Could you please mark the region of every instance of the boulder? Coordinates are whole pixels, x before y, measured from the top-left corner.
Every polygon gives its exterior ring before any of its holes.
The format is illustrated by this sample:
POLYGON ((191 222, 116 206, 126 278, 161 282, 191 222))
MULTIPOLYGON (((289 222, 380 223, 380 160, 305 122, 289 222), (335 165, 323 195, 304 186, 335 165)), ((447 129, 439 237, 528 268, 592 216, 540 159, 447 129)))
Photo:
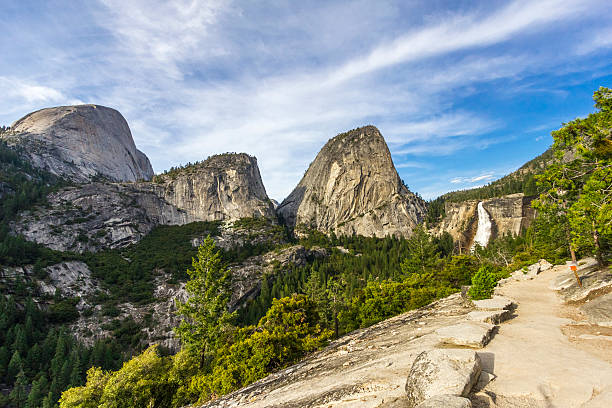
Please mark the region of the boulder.
POLYGON ((518 281, 534 279, 538 274, 549 269, 553 267, 553 265, 544 259, 540 259, 538 262, 531 265, 523 269, 520 269, 513 272, 510 279, 518 281))
POLYGON ((422 402, 432 397, 440 395, 450 395, 466 397, 478 380, 481 370, 481 360, 475 351, 466 349, 435 349, 429 351, 425 351, 418 355, 413 364, 408 376, 405 388, 408 399, 408 407, 415 407, 422 402))
POLYGON ((472 406, 470 400, 466 398, 453 395, 440 395, 427 399, 415 407, 417 408, 471 408, 472 406))
POLYGON ((493 324, 474 321, 467 321, 455 325, 439 328, 436 332, 441 343, 449 344, 459 346, 463 346, 477 348, 483 348, 491 339, 493 330, 495 326, 493 324))

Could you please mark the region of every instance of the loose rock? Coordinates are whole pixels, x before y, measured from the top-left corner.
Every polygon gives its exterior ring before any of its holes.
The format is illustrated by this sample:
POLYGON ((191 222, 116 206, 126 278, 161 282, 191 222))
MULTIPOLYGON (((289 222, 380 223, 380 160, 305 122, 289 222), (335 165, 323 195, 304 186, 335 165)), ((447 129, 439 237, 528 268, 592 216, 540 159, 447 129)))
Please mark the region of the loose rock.
POLYGON ((479 377, 481 370, 481 363, 479 357, 474 350, 460 349, 437 349, 423 352, 415 360, 410 371, 405 388, 408 399, 408 407, 415 407, 422 402, 434 396, 441 395, 467 396, 479 377))
POLYGON ((473 321, 489 323, 497 325, 507 320, 511 317, 511 311, 504 309, 500 310, 484 311, 479 310, 468 313, 468 319, 473 321))

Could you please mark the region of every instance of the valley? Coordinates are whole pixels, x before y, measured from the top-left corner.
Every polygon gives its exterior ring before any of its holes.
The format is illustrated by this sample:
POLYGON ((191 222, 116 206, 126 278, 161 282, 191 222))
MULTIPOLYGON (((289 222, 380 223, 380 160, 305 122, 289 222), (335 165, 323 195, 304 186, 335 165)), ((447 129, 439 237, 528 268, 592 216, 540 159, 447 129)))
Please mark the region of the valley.
MULTIPOLYGON (((268 196, 255 158, 246 153, 223 153, 155 175, 147 156, 136 148, 127 122, 117 110, 97 105, 78 105, 44 109, 25 116, 0 132, 0 285, 2 289, 0 331, 0 406, 54 407, 119 406, 324 406, 384 406, 392 398, 403 398, 401 388, 418 349, 435 348, 433 332, 466 317, 474 308, 469 299, 490 298, 497 283, 519 276, 542 258, 556 265, 578 256, 591 256, 601 272, 610 258, 612 232, 610 228, 610 91, 602 87, 595 96, 599 111, 558 130, 553 148, 509 175, 480 188, 448 193, 427 203, 400 178, 383 135, 374 125, 357 128, 331 138, 321 149, 293 191, 277 206, 268 196), (187 307, 192 297, 201 295, 204 303, 187 307), (149 385, 134 389, 140 379, 149 385), (186 321, 192 326, 177 330, 186 321)), ((512 407, 484 401, 486 396, 471 396, 473 406, 512 407)), ((608 296, 609 279, 603 276, 596 297, 608 296)), ((495 395, 509 396, 501 385, 495 395)))

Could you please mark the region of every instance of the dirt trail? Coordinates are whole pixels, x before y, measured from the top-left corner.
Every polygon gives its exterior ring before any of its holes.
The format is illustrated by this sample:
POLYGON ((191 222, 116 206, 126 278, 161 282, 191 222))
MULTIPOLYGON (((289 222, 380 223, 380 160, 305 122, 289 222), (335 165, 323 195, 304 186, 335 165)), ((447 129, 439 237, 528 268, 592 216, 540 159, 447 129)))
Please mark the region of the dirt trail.
MULTIPOLYGON (((511 298, 518 302, 515 318, 502 324, 497 335, 481 353, 485 364, 485 370, 494 373, 497 377, 474 400, 474 407, 557 407, 561 408, 580 407, 608 387, 612 387, 612 365, 601 356, 612 354, 612 342, 605 342, 594 352, 588 352, 589 348, 571 341, 563 332, 563 328, 575 322, 567 318, 571 306, 566 306, 554 291, 549 288, 553 279, 566 270, 566 266, 558 266, 540 274, 534 279, 511 283, 501 288, 501 295, 511 298), (600 348, 608 346, 606 350, 600 348)), ((612 407, 612 399, 604 402, 591 402, 590 406, 612 407)))

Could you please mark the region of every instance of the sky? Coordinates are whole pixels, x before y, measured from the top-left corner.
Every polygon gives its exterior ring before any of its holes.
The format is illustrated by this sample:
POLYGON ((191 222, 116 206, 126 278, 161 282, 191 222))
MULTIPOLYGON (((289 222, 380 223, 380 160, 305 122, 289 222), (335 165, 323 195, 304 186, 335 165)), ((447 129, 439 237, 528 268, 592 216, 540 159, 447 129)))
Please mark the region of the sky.
POLYGON ((397 170, 409 188, 429 200, 448 191, 483 185, 504 175, 546 150, 552 144, 551 132, 570 120, 594 112, 592 93, 600 86, 612 87, 612 0, 422 0, 305 1, 155 0, 1 0, 2 32, 0 39, 0 125, 8 125, 31 111, 52 106, 93 103, 116 108, 127 118, 137 147, 148 155, 156 172, 222 152, 245 152, 256 156, 269 197, 280 201, 290 193, 325 142, 337 134, 369 123, 378 127, 388 143, 397 170))

